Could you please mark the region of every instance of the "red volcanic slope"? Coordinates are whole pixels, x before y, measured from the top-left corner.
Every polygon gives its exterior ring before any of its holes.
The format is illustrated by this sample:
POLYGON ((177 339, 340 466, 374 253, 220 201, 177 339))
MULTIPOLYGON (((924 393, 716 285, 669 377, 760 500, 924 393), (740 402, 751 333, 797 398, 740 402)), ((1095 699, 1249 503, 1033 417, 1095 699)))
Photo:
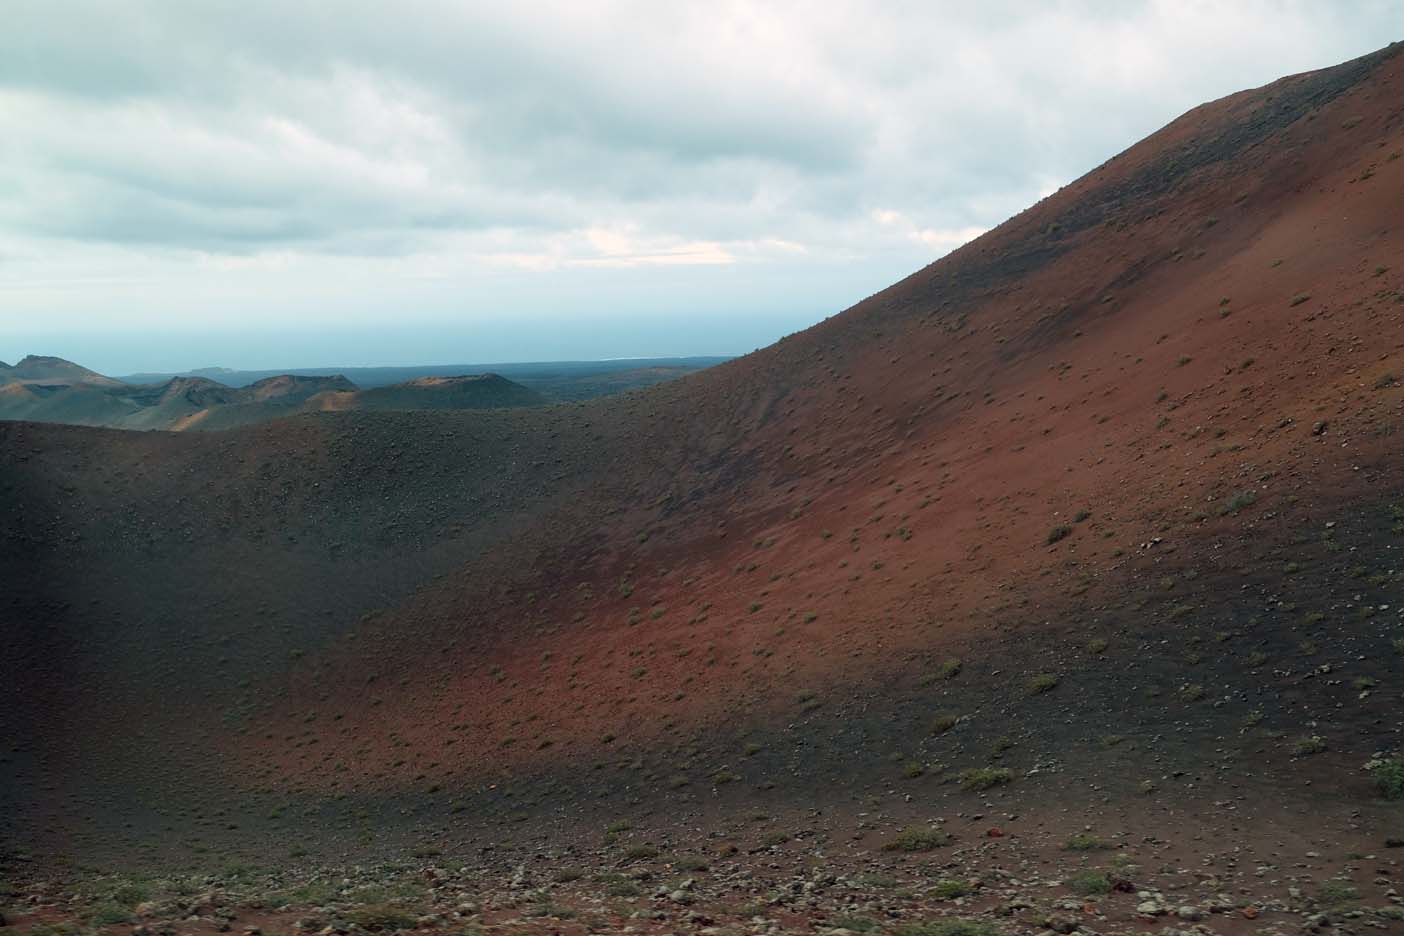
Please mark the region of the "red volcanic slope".
MULTIPOLYGON (((1337 645, 1392 666, 1375 604, 1397 586, 1375 507, 1404 489, 1391 433, 1404 417, 1404 240, 1404 58, 1395 45, 1369 57, 1206 104, 961 250, 837 316, 762 351, 670 384, 585 405, 467 414, 326 413, 204 438, 0 425, 10 521, 0 533, 0 556, 29 586, 0 607, 18 637, 0 726, 21 739, 11 773, 15 813, 58 823, 126 793, 84 798, 76 766, 101 755, 114 787, 156 789, 146 804, 191 788, 371 796, 508 795, 511 789, 669 797, 671 775, 730 774, 748 738, 748 782, 825 784, 846 771, 881 776, 893 748, 956 767, 987 757, 982 731, 1074 743, 1110 730, 1107 713, 1212 752, 1259 693, 1275 730, 1299 731, 1308 711, 1342 720, 1339 757, 1360 759, 1385 741, 1388 699, 1304 695, 1319 684, 1260 687, 1258 653, 1290 653, 1327 620, 1337 645), (1234 703, 1187 709, 1129 703, 1153 684, 1158 693, 1208 687, 1234 703), (966 737, 926 738, 934 707, 979 717, 966 737), (1136 644, 1110 666, 1080 651, 1090 636, 1136 644), (1024 687, 1040 672, 1061 678, 1052 703, 1029 701, 1024 687), (181 769, 179 788, 147 771, 152 744, 181 769), (941 662, 959 656, 967 674, 947 686, 941 662)), ((1088 783, 1130 782, 1139 766, 1103 777, 1105 758, 1086 766, 1088 783)))
POLYGON ((598 755, 605 736, 645 743, 792 707, 804 688, 883 678, 897 660, 954 653, 1002 617, 1056 615, 1069 590, 1117 580, 1142 544, 1168 536, 1200 544, 1226 534, 1219 508, 1245 490, 1269 511, 1286 501, 1321 507, 1362 488, 1358 468, 1393 451, 1378 428, 1400 418, 1400 391, 1387 375, 1404 373, 1404 233, 1398 225, 1404 198, 1404 56, 1385 54, 1335 70, 1296 77, 1203 106, 971 245, 833 319, 756 354, 645 398, 655 419, 674 425, 698 477, 684 475, 652 504, 630 503, 595 548, 504 597, 486 598, 471 575, 428 586, 366 630, 391 634, 432 633, 452 642, 429 658, 331 648, 311 689, 342 716, 337 723, 301 724, 314 692, 298 695, 250 752, 269 782, 356 789, 423 786, 426 778, 488 778, 505 769, 598 755), (729 438, 708 418, 711 411, 762 415, 742 439, 729 438), (316 737, 314 751, 286 743, 316 737), (718 492, 705 481, 732 474, 718 492))

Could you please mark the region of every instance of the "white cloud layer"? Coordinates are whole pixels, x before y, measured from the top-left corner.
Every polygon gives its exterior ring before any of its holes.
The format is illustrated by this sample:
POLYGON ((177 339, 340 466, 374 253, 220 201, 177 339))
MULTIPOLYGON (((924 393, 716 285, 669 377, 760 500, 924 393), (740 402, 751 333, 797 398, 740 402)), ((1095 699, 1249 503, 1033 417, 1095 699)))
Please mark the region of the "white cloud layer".
POLYGON ((537 356, 530 339, 543 321, 570 321, 632 354, 639 321, 730 314, 753 304, 731 348, 653 348, 657 351, 740 350, 834 311, 980 233, 1201 101, 1382 47, 1404 23, 1398 2, 1312 3, 1293 0, 987 3, 520 2, 253 0, 9 0, 0 32, 0 357, 29 350, 12 345, 103 333, 251 332, 381 325, 389 316, 415 329, 522 326, 519 359, 537 356))

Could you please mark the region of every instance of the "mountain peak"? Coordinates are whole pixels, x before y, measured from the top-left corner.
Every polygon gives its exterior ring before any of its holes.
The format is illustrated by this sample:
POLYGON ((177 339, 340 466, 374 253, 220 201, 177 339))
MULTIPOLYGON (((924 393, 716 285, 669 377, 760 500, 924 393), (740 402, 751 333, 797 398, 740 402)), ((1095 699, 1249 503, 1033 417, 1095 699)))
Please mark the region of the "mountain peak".
POLYGON ((12 367, 5 368, 2 376, 8 382, 85 383, 107 386, 119 386, 120 382, 60 357, 28 354, 12 367))

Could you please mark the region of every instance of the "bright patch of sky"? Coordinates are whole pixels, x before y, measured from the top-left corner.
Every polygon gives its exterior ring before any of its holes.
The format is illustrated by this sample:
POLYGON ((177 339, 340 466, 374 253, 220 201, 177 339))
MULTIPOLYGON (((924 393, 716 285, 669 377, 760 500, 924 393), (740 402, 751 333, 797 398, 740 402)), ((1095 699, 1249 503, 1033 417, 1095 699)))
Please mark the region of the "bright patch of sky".
POLYGON ((1397 2, 994 2, 978 3, 520 2, 253 0, 9 0, 0 34, 0 359, 54 353, 112 373, 219 365, 251 368, 327 364, 475 362, 744 352, 843 309, 994 226, 1199 103, 1291 73, 1333 64, 1386 45, 1402 22, 1397 2))

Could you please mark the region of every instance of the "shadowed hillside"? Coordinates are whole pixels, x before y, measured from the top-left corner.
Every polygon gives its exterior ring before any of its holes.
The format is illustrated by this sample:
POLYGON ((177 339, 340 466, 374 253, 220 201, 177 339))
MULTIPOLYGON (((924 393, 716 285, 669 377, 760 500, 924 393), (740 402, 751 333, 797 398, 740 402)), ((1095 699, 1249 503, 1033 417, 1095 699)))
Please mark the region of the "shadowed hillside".
MULTIPOLYGON (((287 843, 338 858, 400 847, 510 864, 540 856, 618 867, 668 848, 751 849, 789 874, 821 851, 877 873, 935 875, 905 865, 902 827, 936 822, 959 842, 948 864, 1009 901, 1051 853, 1139 848, 1146 863, 1212 868, 1215 888, 1256 887, 1250 869, 1350 845, 1365 854, 1404 832, 1367 762, 1399 756, 1404 644, 1404 468, 1398 456, 1404 410, 1404 58, 1395 47, 1201 106, 978 240, 835 317, 754 354, 648 390, 566 406, 437 413, 330 412, 210 435, 145 435, 28 423, 0 424, 0 560, 17 573, 0 606, 12 651, 0 665, 4 832, 39 850, 138 851, 143 859, 258 853, 287 843), (1226 830, 1243 855, 1216 865, 1205 858, 1226 830)), ((1127 876, 1125 922, 1153 914, 1127 876)))

